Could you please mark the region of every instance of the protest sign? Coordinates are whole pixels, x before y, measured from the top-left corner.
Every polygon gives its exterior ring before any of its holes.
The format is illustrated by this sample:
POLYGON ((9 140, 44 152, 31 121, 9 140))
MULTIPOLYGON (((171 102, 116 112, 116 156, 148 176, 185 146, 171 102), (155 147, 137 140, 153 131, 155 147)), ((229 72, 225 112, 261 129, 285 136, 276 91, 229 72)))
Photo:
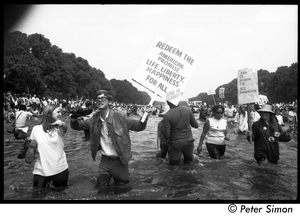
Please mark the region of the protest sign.
POLYGON ((258 81, 257 70, 245 68, 238 71, 237 83, 238 89, 238 103, 241 104, 254 103, 259 101, 258 90, 258 81))
POLYGON ((207 95, 212 95, 214 102, 214 104, 216 104, 215 97, 214 99, 215 90, 208 90, 207 93, 207 95))
POLYGON ((225 89, 226 88, 223 87, 219 88, 219 98, 224 98, 225 96, 224 95, 225 89))
POLYGON ((176 105, 178 104, 182 96, 198 60, 193 56, 178 46, 168 41, 160 36, 158 36, 149 50, 133 76, 132 80, 143 86, 154 93, 176 105))
POLYGON ((211 95, 215 94, 215 90, 208 90, 207 93, 207 95, 211 95))

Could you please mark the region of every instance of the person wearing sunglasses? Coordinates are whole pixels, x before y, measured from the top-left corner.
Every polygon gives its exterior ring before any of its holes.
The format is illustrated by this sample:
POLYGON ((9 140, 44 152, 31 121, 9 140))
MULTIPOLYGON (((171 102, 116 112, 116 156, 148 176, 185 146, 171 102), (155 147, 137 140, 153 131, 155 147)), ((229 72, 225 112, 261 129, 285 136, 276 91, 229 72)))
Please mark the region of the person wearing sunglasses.
POLYGON ((70 124, 72 129, 79 130, 90 130, 90 143, 92 160, 93 158, 94 162, 98 151, 100 152, 101 156, 96 186, 100 188, 108 187, 112 177, 116 186, 129 183, 129 172, 128 163, 132 157, 131 146, 131 142, 129 134, 129 130, 136 131, 143 131, 146 127, 149 114, 144 122, 135 119, 127 118, 126 113, 115 111, 109 107, 113 98, 107 90, 99 90, 96 94, 97 109, 91 118, 87 119, 77 118, 71 118, 70 124))
POLYGON ((202 145, 205 139, 206 145, 206 147, 211 158, 216 159, 220 159, 224 156, 226 148, 225 141, 225 140, 229 140, 229 135, 228 131, 227 120, 222 118, 224 113, 224 106, 220 105, 215 105, 212 109, 212 116, 206 120, 204 124, 202 133, 200 138, 199 145, 197 148, 197 152, 200 154, 202 150, 202 145))

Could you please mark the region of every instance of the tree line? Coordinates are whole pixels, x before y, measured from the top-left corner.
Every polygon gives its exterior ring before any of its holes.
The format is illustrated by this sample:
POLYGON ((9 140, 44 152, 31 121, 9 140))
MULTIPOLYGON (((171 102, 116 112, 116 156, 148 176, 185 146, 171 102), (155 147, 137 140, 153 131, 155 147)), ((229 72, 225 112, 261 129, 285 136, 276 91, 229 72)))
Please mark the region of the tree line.
POLYGON ((105 89, 111 92, 115 100, 121 103, 147 104, 150 100, 149 95, 145 92, 137 90, 131 83, 126 80, 106 79, 104 72, 89 65, 88 61, 80 57, 76 57, 75 53, 65 53, 57 46, 51 44, 49 40, 39 33, 28 35, 18 31, 9 33, 5 33, 4 42, 4 92, 11 91, 17 94, 27 93, 54 98, 76 98, 77 96, 87 98, 94 98, 96 93, 100 89, 105 89))
MULTIPOLYGON (((116 101, 123 103, 129 103, 145 105, 150 102, 150 97, 147 92, 139 91, 128 80, 106 79, 104 72, 99 69, 90 66, 87 60, 77 56, 73 53, 65 53, 57 46, 51 44, 49 40, 39 33, 28 35, 18 31, 9 33, 5 33, 4 40, 4 60, 3 64, 4 76, 4 91, 11 91, 15 93, 23 93, 34 94, 56 98, 74 98, 78 96, 86 98, 94 98, 97 90, 102 89, 110 90, 116 101)), ((298 73, 298 63, 294 63, 290 66, 282 66, 277 68, 276 72, 271 72, 261 69, 258 72, 258 83, 259 93, 268 97, 269 101, 274 103, 294 101, 297 97, 298 73)), ((219 94, 219 88, 225 87, 225 97, 222 102, 229 101, 237 105, 237 77, 230 82, 222 85, 215 89, 216 94, 213 97, 205 92, 201 92, 195 97, 189 98, 189 101, 203 101, 210 105, 214 104, 214 98, 217 103, 221 101, 219 94)))
MULTIPOLYGON (((298 75, 298 63, 293 63, 289 66, 282 66, 277 68, 276 72, 271 72, 262 69, 258 70, 258 86, 259 94, 267 96, 269 101, 272 103, 282 103, 280 102, 288 103, 297 100, 298 75)), ((205 92, 200 93, 195 97, 188 99, 191 101, 200 101, 205 102, 210 105, 214 105, 214 98, 216 103, 228 101, 234 104, 238 104, 237 77, 230 82, 226 84, 221 85, 215 89, 215 96, 209 95, 205 92), (224 86, 225 90, 224 99, 219 98, 219 89, 224 86)))

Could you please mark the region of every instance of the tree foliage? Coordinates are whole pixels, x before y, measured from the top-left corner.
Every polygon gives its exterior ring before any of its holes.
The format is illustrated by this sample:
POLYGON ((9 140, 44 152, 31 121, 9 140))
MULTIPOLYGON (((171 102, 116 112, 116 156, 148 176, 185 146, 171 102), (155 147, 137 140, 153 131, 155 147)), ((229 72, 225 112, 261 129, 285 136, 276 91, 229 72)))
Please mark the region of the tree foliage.
MULTIPOLYGON (((298 63, 294 63, 290 66, 282 66, 277 68, 276 72, 271 73, 266 70, 262 69, 258 70, 258 86, 259 94, 266 95, 271 103, 277 103, 284 102, 286 103, 297 100, 298 74, 298 63)), ((214 96, 216 103, 221 102, 221 100, 219 97, 219 89, 224 86, 225 90, 225 97, 222 102, 229 101, 234 104, 238 104, 237 91, 237 77, 230 82, 231 83, 224 84, 220 86, 215 90, 216 94, 214 96)), ((205 102, 210 105, 214 104, 213 96, 202 92, 195 97, 188 99, 191 101, 201 101, 205 102)))
MULTIPOLYGON (((149 95, 145 92, 138 91, 128 80, 107 80, 103 71, 92 67, 88 64, 88 61, 71 53, 65 53, 57 46, 51 44, 49 40, 40 34, 27 35, 18 31, 10 33, 5 33, 4 42, 4 59, 3 63, 4 79, 4 91, 12 91, 16 93, 27 93, 53 97, 66 98, 74 98, 77 96, 87 98, 94 98, 96 93, 100 89, 105 89, 110 91, 117 101, 126 103, 147 104, 150 100, 149 95)), ((262 69, 258 71, 258 83, 259 93, 267 96, 271 102, 288 102, 293 101, 297 98, 298 74, 298 63, 294 63, 290 66, 282 66, 277 68, 276 72, 271 73, 262 69)), ((215 89, 216 94, 213 96, 202 92, 195 97, 189 99, 190 101, 199 100, 211 105, 222 101, 219 97, 219 87, 225 87, 225 96, 224 101, 229 101, 236 105, 237 101, 237 79, 235 78, 231 82, 222 85, 215 89)))
POLYGON ((107 89, 118 101, 128 103, 145 104, 150 101, 149 95, 145 92, 140 92, 127 81, 115 80, 110 81, 106 79, 105 75, 101 70, 94 68, 89 65, 88 61, 71 53, 65 53, 57 46, 51 44, 49 40, 40 34, 27 35, 18 31, 10 33, 5 33, 4 50, 4 91, 11 91, 17 93, 26 93, 59 98, 74 98, 78 96, 86 98, 94 98, 96 93, 100 89, 107 89))
POLYGON ((118 102, 122 103, 126 103, 129 104, 129 103, 145 105, 145 104, 149 103, 150 99, 149 95, 145 92, 141 92, 136 89, 130 82, 126 80, 122 81, 114 79, 110 80, 110 81, 112 85, 116 91, 116 95, 115 98, 118 102))

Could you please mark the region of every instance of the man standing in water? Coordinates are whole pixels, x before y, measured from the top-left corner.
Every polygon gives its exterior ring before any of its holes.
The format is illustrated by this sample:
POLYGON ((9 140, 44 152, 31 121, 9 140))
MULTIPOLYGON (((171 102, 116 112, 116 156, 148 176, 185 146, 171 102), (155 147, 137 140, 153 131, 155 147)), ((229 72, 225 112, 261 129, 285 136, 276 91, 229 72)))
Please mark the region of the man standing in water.
POLYGON ((184 163, 192 162, 193 158, 194 141, 191 129, 191 125, 194 128, 198 128, 198 123, 195 118, 191 110, 186 106, 176 106, 167 100, 170 110, 164 115, 163 120, 164 130, 163 134, 165 139, 169 140, 169 148, 168 152, 169 158, 169 165, 179 165, 180 163, 182 153, 184 157, 184 163))
POLYGON ((115 111, 109 108, 109 102, 112 101, 112 97, 107 90, 99 90, 96 94, 96 101, 98 109, 91 118, 84 120, 77 118, 71 120, 70 124, 72 129, 79 130, 90 130, 90 137, 91 155, 94 161, 98 150, 102 155, 99 167, 99 174, 97 178, 97 187, 105 187, 109 185, 111 178, 113 178, 115 184, 125 184, 129 183, 129 174, 128 163, 132 157, 131 148, 131 142, 129 134, 129 130, 136 131, 141 131, 145 129, 147 124, 148 115, 144 123, 138 120, 127 118, 125 113, 115 111))

